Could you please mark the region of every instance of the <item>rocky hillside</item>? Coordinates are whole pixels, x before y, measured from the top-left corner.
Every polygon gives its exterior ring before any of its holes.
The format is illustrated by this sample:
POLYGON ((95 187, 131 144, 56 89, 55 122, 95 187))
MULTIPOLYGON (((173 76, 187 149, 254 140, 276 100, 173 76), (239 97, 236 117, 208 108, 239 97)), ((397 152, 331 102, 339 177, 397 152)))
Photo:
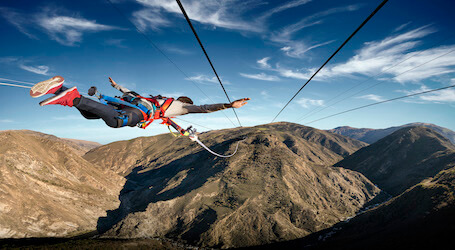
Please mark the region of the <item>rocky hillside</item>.
POLYGON ((454 243, 453 236, 455 229, 455 167, 439 172, 435 177, 424 180, 393 199, 346 222, 340 223, 331 228, 301 239, 257 247, 259 249, 388 249, 445 249, 454 243))
POLYGON ((106 214, 106 209, 113 209, 119 205, 118 194, 124 182, 123 178, 108 170, 104 170, 80 157, 80 152, 56 137, 30 131, 5 131, 0 133, 0 238, 7 238, 54 236, 65 236, 95 230, 98 218, 106 214))
POLYGON ((341 167, 361 172, 374 183, 378 185, 381 189, 393 195, 397 195, 426 178, 432 177, 440 171, 452 167, 455 162, 455 146, 447 139, 441 135, 430 129, 425 127, 408 127, 397 131, 373 144, 360 150, 335 165, 341 167))
POLYGON ((334 168, 330 166, 366 144, 338 135, 295 124, 285 123, 276 123, 262 126, 208 132, 200 135, 200 139, 215 151, 226 154, 234 150, 237 141, 246 136, 245 140, 241 142, 237 154, 231 158, 223 159, 214 156, 186 138, 173 138, 170 134, 113 143, 92 150, 84 157, 92 163, 106 167, 125 175, 127 181, 120 195, 120 207, 99 220, 98 229, 105 232, 104 237, 134 238, 139 237, 167 237, 202 246, 221 247, 235 247, 255 245, 298 238, 328 227, 353 215, 381 191, 360 173, 340 168, 334 168))
POLYGON ((448 139, 455 145, 455 132, 446 128, 441 127, 433 124, 425 123, 411 123, 405 125, 383 129, 354 128, 347 126, 338 127, 334 129, 328 130, 330 132, 342 135, 371 144, 389 135, 398 130, 406 127, 423 126, 431 129, 442 135, 448 139))
POLYGON ((65 138, 61 138, 61 139, 66 141, 66 143, 76 149, 80 149, 80 151, 84 154, 89 151, 102 145, 101 143, 96 142, 81 140, 65 138))
POLYGON ((74 152, 81 156, 88 152, 89 150, 93 149, 102 145, 102 144, 95 142, 81 140, 64 138, 60 138, 56 136, 39 132, 30 130, 6 130, 4 131, 0 131, 0 133, 5 132, 13 131, 20 132, 24 134, 36 136, 44 138, 48 140, 64 143, 68 146, 72 148, 74 152))

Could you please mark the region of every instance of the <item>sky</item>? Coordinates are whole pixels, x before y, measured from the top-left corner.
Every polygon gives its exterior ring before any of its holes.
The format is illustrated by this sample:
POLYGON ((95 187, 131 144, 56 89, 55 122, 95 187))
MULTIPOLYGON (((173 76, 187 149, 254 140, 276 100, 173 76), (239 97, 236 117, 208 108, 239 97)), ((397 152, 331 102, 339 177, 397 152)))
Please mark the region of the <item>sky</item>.
MULTIPOLYGON (((120 94, 108 84, 108 77, 112 77, 116 82, 141 94, 159 94, 171 97, 190 96, 196 104, 226 103, 227 99, 188 25, 175 2, 170 0, 111 0, 120 13, 105 0, 58 1, 38 0, 2 0, 0 4, 0 83, 16 84, 26 87, 57 75, 63 76, 67 87, 77 86, 79 91, 84 95, 91 86, 96 86, 101 93, 112 96, 120 94), (135 24, 148 40, 127 21, 125 17, 135 24)), ((325 119, 318 119, 343 111, 380 101, 455 84, 455 36, 453 30, 455 22, 452 12, 455 6, 453 1, 438 0, 432 1, 390 0, 351 40, 297 96, 276 120, 297 123, 321 129, 330 129, 340 126, 363 128, 384 128, 415 122, 431 123, 455 130, 455 88, 378 105, 325 119)), ((294 0, 283 1, 237 0, 181 0, 197 31, 231 99, 252 98, 249 103, 236 111, 242 126, 252 126, 269 123, 307 80, 381 2, 377 0, 294 0)), ((29 129, 58 136, 106 143, 169 132, 166 127, 156 122, 145 130, 130 127, 115 129, 107 127, 102 120, 85 120, 76 109, 57 105, 39 106, 38 102, 47 97, 32 99, 27 88, 0 85, 0 130, 29 129)), ((221 112, 187 115, 176 121, 183 127, 192 125, 200 131, 238 127, 239 123, 231 109, 221 112)))

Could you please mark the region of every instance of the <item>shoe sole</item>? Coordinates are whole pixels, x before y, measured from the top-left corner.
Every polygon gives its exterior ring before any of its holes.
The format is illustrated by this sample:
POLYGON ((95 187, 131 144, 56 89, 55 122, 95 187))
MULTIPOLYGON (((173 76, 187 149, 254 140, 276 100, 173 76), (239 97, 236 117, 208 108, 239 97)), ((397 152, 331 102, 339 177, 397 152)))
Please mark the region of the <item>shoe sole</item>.
POLYGON ((61 97, 65 95, 69 92, 72 91, 78 87, 73 87, 71 88, 66 90, 58 95, 48 98, 40 102, 39 105, 42 106, 46 105, 55 100, 60 98, 61 97))
POLYGON ((60 76, 56 76, 48 80, 40 82, 36 84, 31 88, 30 93, 30 97, 35 98, 40 97, 46 94, 51 90, 54 88, 62 87, 61 86, 64 82, 64 78, 60 76))

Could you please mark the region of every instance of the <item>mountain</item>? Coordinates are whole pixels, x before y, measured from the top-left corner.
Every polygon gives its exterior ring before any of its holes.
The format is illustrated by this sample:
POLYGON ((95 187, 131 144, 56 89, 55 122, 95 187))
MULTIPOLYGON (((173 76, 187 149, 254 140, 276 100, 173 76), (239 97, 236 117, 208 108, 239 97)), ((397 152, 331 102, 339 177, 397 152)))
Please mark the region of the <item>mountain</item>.
POLYGON ((200 135, 200 140, 213 150, 225 154, 232 152, 240 138, 247 137, 240 144, 237 154, 230 158, 220 158, 212 155, 187 138, 175 138, 167 134, 112 143, 97 148, 87 153, 84 158, 97 165, 105 167, 124 175, 127 181, 120 195, 121 205, 115 210, 109 211, 106 217, 99 219, 98 228, 103 237, 138 238, 164 237, 181 240, 198 246, 222 248, 248 246, 298 238, 331 226, 353 215, 381 191, 361 174, 347 169, 330 167, 337 162, 367 144, 342 136, 292 123, 275 123, 261 126, 207 132, 200 135))
POLYGON ((405 125, 383 129, 354 128, 347 126, 338 127, 334 129, 328 130, 330 132, 342 135, 365 142, 371 144, 385 137, 402 128, 408 127, 421 126, 427 127, 437 132, 442 135, 448 139, 455 145, 455 132, 446 128, 441 127, 433 124, 425 123, 411 123, 405 125))
POLYGON ((360 172, 383 190, 393 195, 397 195, 426 178, 432 177, 440 171, 451 167, 455 161, 455 146, 447 139, 433 130, 426 127, 405 127, 369 146, 363 148, 339 162, 335 166, 349 169, 360 172))
MULTIPOLYGON (((357 246, 362 249, 366 246, 374 246, 378 249, 385 249, 395 246, 401 246, 404 248, 421 248, 426 247, 435 249, 439 248, 442 249, 454 243, 453 236, 455 229, 455 167, 439 172, 434 178, 425 180, 381 206, 355 218, 346 225, 341 232, 333 241, 347 240, 351 241, 351 247, 357 246)), ((451 166, 455 165, 453 161, 451 166)))
POLYGON ((321 231, 300 239, 255 247, 259 249, 422 249, 427 248, 434 249, 445 248, 454 242, 455 223, 455 146, 445 138, 429 128, 423 127, 410 127, 403 128, 371 145, 360 150, 335 165, 347 167, 358 170, 384 190, 393 194, 393 198, 382 204, 359 214, 352 218, 321 231))
POLYGON ((56 136, 30 130, 3 130, 5 131, 0 131, 0 133, 4 132, 13 131, 19 131, 24 134, 32 135, 37 136, 51 140, 64 143, 68 146, 70 146, 77 154, 81 156, 83 155, 90 150, 95 148, 101 146, 102 144, 95 142, 81 140, 64 138, 60 138, 56 136))
POLYGON ((115 208, 119 205, 118 194, 125 180, 111 171, 96 166, 82 158, 78 150, 68 145, 66 141, 53 136, 31 131, 2 131, 0 135, 0 194, 0 238, 47 237, 55 237, 66 236, 95 230, 98 218, 106 214, 106 210, 115 208))
POLYGON ((103 145, 97 142, 96 142, 81 140, 65 138, 61 138, 61 139, 66 141, 66 143, 76 149, 80 149, 81 153, 82 152, 84 153, 82 155, 91 150, 103 145))
POLYGON ((455 167, 442 171, 432 178, 427 179, 423 181, 381 205, 357 216, 345 222, 339 223, 331 228, 322 231, 304 238, 292 241, 260 246, 256 248, 265 249, 444 249, 455 243, 453 236, 455 232, 455 167))

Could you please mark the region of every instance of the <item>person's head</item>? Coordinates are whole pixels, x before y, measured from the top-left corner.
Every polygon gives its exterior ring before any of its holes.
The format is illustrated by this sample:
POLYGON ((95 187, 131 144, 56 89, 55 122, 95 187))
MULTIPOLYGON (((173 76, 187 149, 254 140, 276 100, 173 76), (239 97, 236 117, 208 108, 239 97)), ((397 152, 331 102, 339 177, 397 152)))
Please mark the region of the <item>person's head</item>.
POLYGON ((177 100, 182 102, 185 103, 189 104, 193 104, 193 102, 190 98, 185 96, 182 96, 177 99, 177 100))

